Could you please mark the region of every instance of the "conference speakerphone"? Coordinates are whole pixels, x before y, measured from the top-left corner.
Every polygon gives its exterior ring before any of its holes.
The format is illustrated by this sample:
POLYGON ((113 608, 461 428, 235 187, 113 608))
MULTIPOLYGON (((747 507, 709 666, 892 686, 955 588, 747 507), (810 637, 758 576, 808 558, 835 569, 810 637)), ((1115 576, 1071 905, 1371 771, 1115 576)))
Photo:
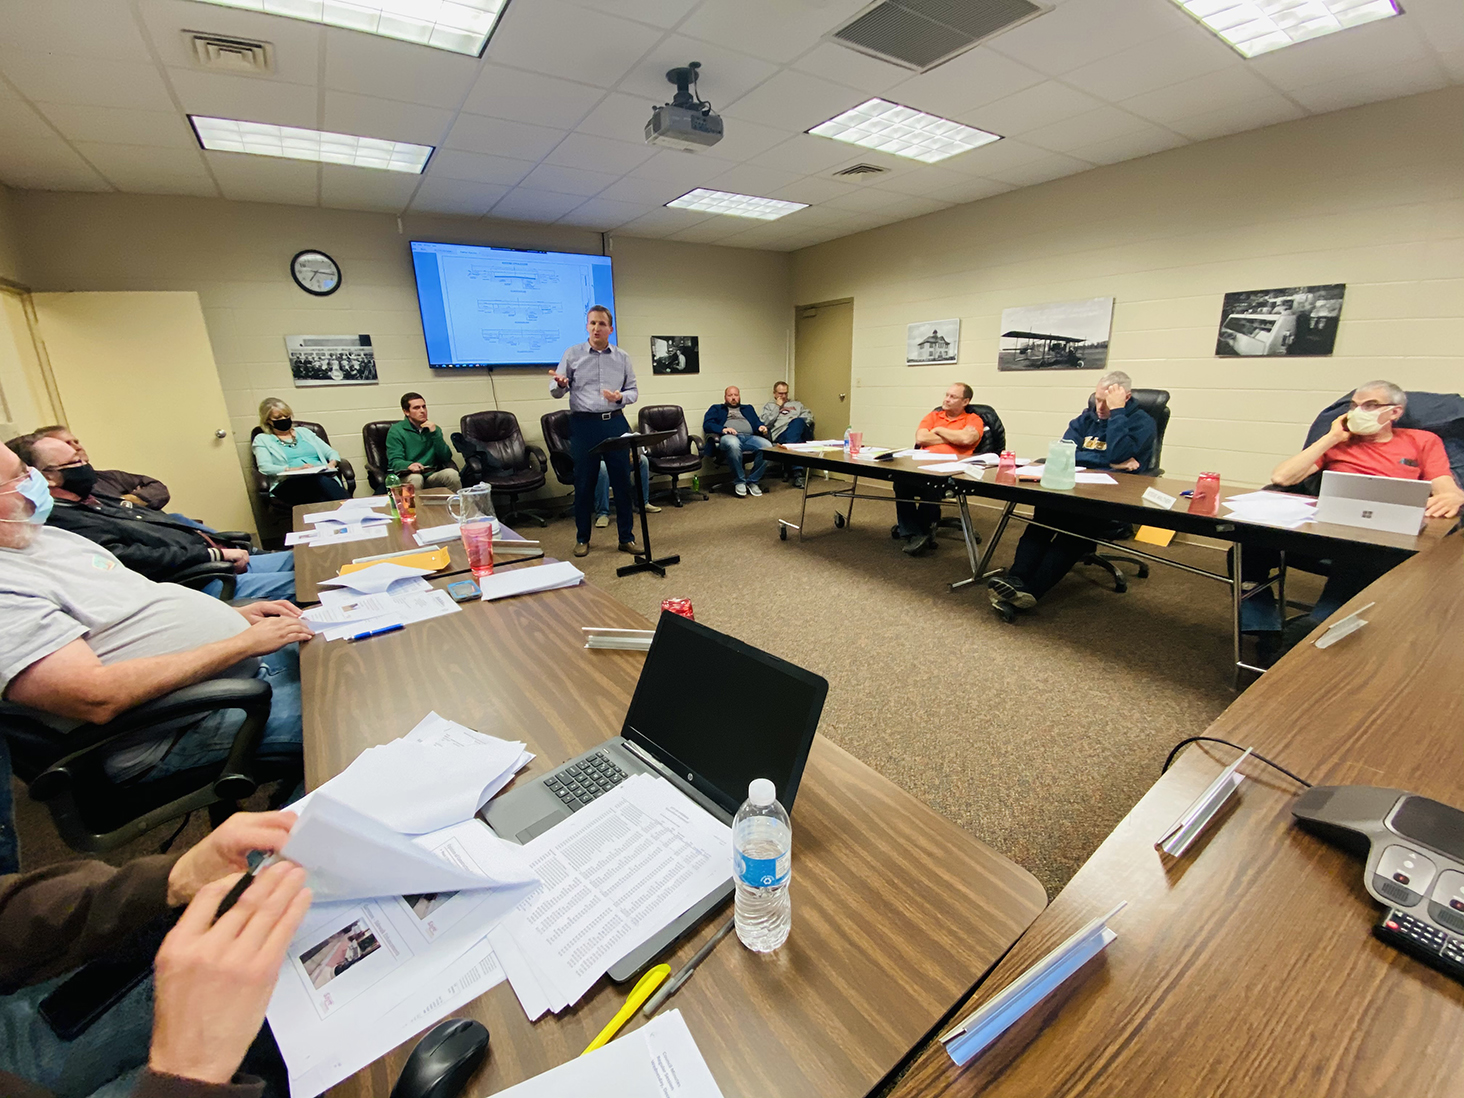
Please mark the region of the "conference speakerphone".
POLYGON ((1464 982, 1464 812, 1431 799, 1393 789, 1361 786, 1314 787, 1297 799, 1292 811, 1301 827, 1365 857, 1364 884, 1369 894, 1388 909, 1374 931, 1377 937, 1454 978, 1464 982))

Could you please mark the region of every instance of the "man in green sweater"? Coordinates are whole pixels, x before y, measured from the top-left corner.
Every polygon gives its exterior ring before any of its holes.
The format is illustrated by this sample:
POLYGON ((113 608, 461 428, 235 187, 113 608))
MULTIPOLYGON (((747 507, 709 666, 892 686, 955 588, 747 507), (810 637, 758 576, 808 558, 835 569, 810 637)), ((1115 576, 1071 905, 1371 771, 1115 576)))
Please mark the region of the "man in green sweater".
POLYGON ((425 487, 446 488, 455 492, 461 488, 459 472, 453 461, 451 451, 439 427, 429 420, 426 401, 420 394, 409 392, 402 396, 401 405, 406 417, 389 429, 386 440, 387 468, 420 491, 425 487))

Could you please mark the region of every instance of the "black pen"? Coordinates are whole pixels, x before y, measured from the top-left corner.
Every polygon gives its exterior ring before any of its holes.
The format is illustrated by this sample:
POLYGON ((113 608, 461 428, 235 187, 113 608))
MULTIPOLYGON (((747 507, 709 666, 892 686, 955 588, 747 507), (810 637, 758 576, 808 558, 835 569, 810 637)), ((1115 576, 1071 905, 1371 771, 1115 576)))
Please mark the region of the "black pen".
POLYGON ((678 972, 665 982, 642 1008, 643 1016, 649 1018, 688 980, 698 966, 706 959, 721 940, 735 927, 735 915, 729 919, 678 972))
POLYGON ((219 904, 214 917, 215 922, 235 906, 244 893, 252 883, 257 873, 271 865, 275 864, 279 859, 278 855, 271 853, 262 858, 254 865, 246 871, 230 890, 219 904))

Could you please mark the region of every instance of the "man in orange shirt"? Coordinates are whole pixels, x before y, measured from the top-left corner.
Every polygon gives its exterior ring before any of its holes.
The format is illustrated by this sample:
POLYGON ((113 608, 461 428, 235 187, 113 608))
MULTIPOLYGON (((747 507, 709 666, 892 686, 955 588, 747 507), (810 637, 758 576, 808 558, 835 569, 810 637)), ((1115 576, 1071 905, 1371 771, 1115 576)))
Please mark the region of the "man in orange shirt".
MULTIPOLYGON (((979 415, 966 411, 966 406, 973 396, 972 386, 960 382, 949 385, 940 407, 923 418, 916 430, 915 447, 960 458, 969 457, 976 451, 985 425, 979 415)), ((939 502, 944 493, 944 482, 906 474, 893 477, 899 534, 905 541, 902 551, 909 555, 918 555, 934 544, 935 528, 940 516, 939 502), (917 504, 912 497, 917 497, 924 502, 917 504)))

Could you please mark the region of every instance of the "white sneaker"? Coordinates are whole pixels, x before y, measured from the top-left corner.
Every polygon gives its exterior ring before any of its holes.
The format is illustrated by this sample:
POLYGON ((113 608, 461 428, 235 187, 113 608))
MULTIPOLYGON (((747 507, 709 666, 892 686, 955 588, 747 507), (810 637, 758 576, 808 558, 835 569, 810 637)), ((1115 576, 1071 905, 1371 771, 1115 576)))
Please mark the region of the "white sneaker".
POLYGON ((594 526, 597 528, 604 528, 608 526, 609 517, 608 514, 600 514, 595 517, 594 526))
POLYGON ((763 494, 760 488, 757 484, 754 483, 747 486, 750 494, 755 497, 759 497, 763 494))
POLYGON ((746 497, 748 494, 749 486, 743 482, 737 482, 734 489, 736 496, 741 497, 746 497))
POLYGON ((656 505, 648 503, 643 505, 644 512, 652 514, 661 513, 662 509, 656 505))

